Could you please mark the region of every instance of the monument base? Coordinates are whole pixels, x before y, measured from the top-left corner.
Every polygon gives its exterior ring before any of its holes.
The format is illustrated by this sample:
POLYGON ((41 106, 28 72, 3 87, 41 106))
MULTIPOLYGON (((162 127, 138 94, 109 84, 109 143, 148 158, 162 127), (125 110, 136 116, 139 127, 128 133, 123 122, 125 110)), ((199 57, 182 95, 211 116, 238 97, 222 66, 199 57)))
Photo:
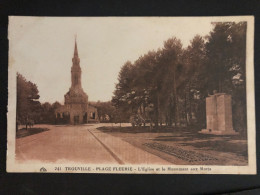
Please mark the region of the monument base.
POLYGON ((239 133, 233 130, 217 130, 205 129, 201 129, 203 130, 199 131, 199 133, 207 134, 222 135, 238 135, 239 133))

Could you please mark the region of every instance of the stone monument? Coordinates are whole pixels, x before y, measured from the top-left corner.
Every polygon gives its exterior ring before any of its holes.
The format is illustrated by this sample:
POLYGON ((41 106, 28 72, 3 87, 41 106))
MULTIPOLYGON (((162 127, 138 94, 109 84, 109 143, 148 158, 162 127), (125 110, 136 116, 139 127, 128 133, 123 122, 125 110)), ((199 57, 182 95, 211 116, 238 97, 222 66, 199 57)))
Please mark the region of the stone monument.
POLYGON ((234 135, 239 133, 235 131, 234 131, 233 127, 232 118, 232 104, 231 95, 230 95, 223 93, 218 93, 214 92, 214 94, 206 98, 206 111, 207 129, 202 129, 199 133, 211 134, 228 135, 234 135))

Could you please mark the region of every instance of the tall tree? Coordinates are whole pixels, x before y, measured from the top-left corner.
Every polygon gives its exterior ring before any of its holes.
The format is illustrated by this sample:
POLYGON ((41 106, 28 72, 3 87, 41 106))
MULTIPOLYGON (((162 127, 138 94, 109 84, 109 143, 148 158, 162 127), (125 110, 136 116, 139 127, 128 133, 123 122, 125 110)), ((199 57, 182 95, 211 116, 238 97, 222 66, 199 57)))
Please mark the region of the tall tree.
POLYGON ((204 74, 205 64, 205 55, 206 57, 205 48, 205 41, 201 36, 197 35, 191 40, 190 44, 184 52, 182 58, 184 66, 184 70, 182 76, 183 79, 185 80, 181 86, 180 90, 183 90, 184 106, 184 110, 185 120, 187 124, 192 124, 192 113, 196 114, 196 118, 200 121, 205 119, 205 109, 197 109, 205 106, 205 98, 207 94, 207 90, 205 86, 207 78, 204 74))
POLYGON ((26 125, 26 130, 28 123, 32 120, 34 120, 34 122, 38 122, 41 106, 39 100, 39 92, 37 87, 36 84, 26 80, 21 74, 17 73, 17 123, 21 123, 26 125))
POLYGON ((162 51, 162 57, 164 68, 161 70, 165 72, 167 80, 165 81, 169 82, 173 86, 168 89, 169 90, 165 89, 165 91, 168 95, 168 97, 174 97, 168 99, 171 101, 173 100, 173 104, 172 102, 168 103, 174 106, 174 118, 175 126, 179 124, 179 114, 178 97, 177 88, 180 83, 178 82, 180 78, 180 73, 182 70, 182 65, 181 58, 183 50, 182 48, 182 44, 180 40, 174 37, 173 37, 164 42, 164 47, 162 51))
POLYGON ((211 90, 218 89, 219 92, 224 92, 232 95, 233 103, 232 110, 233 108, 233 120, 235 129, 241 131, 241 133, 245 133, 246 125, 246 87, 245 78, 246 64, 245 66, 246 58, 246 32, 247 26, 246 22, 241 22, 237 23, 233 22, 221 22, 219 23, 214 23, 215 27, 208 37, 208 41, 206 45, 207 65, 207 73, 210 75, 209 80, 211 84, 209 87, 211 90), (217 80, 218 86, 214 85, 215 80, 216 82, 217 80))

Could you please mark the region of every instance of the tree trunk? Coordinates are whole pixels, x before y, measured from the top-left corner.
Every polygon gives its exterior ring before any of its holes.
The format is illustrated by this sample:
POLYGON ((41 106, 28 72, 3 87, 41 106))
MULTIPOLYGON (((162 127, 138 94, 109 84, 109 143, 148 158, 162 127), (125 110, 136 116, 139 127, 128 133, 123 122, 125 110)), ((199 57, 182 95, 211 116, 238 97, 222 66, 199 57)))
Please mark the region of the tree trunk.
POLYGON ((159 107, 158 103, 159 99, 159 95, 157 91, 156 95, 156 99, 154 107, 155 105, 155 117, 154 124, 155 122, 155 127, 158 127, 158 123, 159 113, 159 107))
POLYGON ((157 116, 158 114, 157 119, 157 124, 158 122, 157 126, 158 126, 160 122, 161 125, 161 119, 160 106, 159 95, 159 91, 157 94, 157 116))
POLYGON ((189 81, 188 95, 189 99, 189 114, 188 112, 189 120, 189 126, 191 124, 192 112, 192 100, 190 92, 190 90, 191 86, 190 88, 191 82, 189 81))
POLYGON ((174 100, 175 114, 175 127, 177 123, 178 125, 179 120, 179 116, 178 101, 177 93, 176 84, 176 80, 175 69, 173 72, 173 80, 174 78, 173 83, 174 87, 173 85, 174 95, 174 100))
POLYGON ((172 99, 170 99, 170 103, 169 107, 170 109, 168 111, 168 125, 171 127, 173 123, 172 118, 173 120, 173 116, 172 103, 173 105, 172 99))
POLYGON ((146 125, 146 119, 145 106, 143 104, 143 111, 144 117, 144 121, 143 124, 145 128, 146 125))
MULTIPOLYGON (((184 102, 184 107, 185 121, 187 127, 188 125, 188 121, 187 116, 188 118, 187 113, 187 92, 185 89, 184 102)), ((186 88, 187 90, 187 87, 186 88)))

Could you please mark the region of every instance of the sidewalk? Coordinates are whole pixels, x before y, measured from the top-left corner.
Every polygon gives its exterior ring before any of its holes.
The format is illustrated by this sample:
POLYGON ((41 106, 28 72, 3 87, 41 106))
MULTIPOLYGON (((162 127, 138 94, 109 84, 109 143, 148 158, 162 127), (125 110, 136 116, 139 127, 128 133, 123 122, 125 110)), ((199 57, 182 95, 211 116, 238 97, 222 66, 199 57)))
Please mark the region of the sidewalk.
POLYGON ((107 125, 106 127, 97 128, 105 134, 116 137, 126 142, 143 151, 150 153, 175 165, 229 165, 244 166, 248 164, 247 145, 247 140, 239 136, 232 136, 222 135, 224 136, 197 134, 199 133, 188 131, 171 131, 151 132, 146 129, 118 128, 111 128, 107 125))
POLYGON ((104 133, 99 130, 95 129, 90 129, 91 132, 104 144, 125 164, 136 164, 140 165, 141 164, 166 165, 170 165, 173 164, 157 156, 145 151, 138 148, 124 141, 120 138, 104 133))

